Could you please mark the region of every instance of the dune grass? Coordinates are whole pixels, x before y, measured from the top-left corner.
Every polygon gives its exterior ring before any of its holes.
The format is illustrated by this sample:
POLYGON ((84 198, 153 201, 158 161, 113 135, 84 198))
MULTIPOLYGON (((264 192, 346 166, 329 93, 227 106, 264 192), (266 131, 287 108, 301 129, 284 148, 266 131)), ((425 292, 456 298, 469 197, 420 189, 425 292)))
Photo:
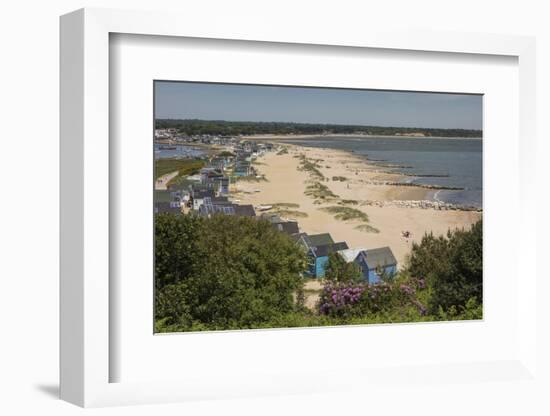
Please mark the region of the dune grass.
POLYGON ((308 217, 308 214, 304 212, 294 210, 286 209, 279 209, 274 211, 276 213, 280 216, 282 217, 289 218, 304 218, 308 217))
POLYGON ((369 222, 369 218, 367 214, 357 209, 345 206, 331 206, 320 208, 320 210, 333 214, 336 219, 343 221, 352 221, 357 220, 365 222, 369 222))
POLYGON ((300 206, 299 204, 295 203, 271 203, 266 205, 270 205, 274 208, 299 208, 300 206))
POLYGON ((262 176, 258 177, 254 175, 249 175, 251 176, 232 176, 232 179, 231 177, 232 182, 269 182, 265 175, 260 175, 262 176))
POLYGON ((353 227, 360 231, 371 233, 379 233, 379 230, 372 226, 368 224, 369 218, 367 214, 357 209, 351 207, 345 206, 333 206, 318 208, 321 210, 333 214, 335 219, 343 221, 360 221, 363 223, 353 227))
POLYGON ((304 218, 309 217, 307 213, 296 210, 301 205, 294 203, 273 203, 271 204, 265 204, 273 206, 271 212, 275 213, 283 217, 290 218, 304 218))
POLYGON ((318 163, 307 158, 303 153, 299 155, 300 162, 298 170, 307 172, 310 175, 311 179, 319 180, 323 180, 325 179, 324 175, 320 172, 319 168, 321 167, 318 163))
POLYGON ((366 232, 369 233, 374 233, 378 234, 380 231, 376 228, 368 224, 361 224, 355 227, 354 228, 360 231, 366 232))
POLYGON ((319 182, 313 182, 306 187, 304 194, 314 199, 314 203, 317 204, 327 203, 336 201, 340 197, 335 194, 325 185, 319 182))
POLYGON ((359 203, 359 201, 350 199, 343 199, 337 202, 339 203, 337 204, 342 205, 358 205, 359 203))

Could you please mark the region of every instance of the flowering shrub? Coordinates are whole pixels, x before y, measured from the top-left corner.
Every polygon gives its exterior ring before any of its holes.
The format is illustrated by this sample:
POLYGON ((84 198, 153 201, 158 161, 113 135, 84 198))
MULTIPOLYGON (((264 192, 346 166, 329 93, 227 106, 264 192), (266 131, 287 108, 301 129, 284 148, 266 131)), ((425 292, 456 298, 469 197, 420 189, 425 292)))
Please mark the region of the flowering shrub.
POLYGON ((361 300, 363 294, 367 287, 366 285, 360 284, 356 285, 336 284, 327 283, 324 287, 320 297, 319 310, 320 314, 336 316, 347 315, 352 312, 353 306, 361 300))
POLYGON ((319 314, 335 317, 363 317, 383 313, 388 313, 412 308, 422 316, 426 314, 426 308, 417 298, 417 290, 425 287, 424 283, 417 279, 412 279, 405 283, 384 281, 379 283, 370 285, 366 283, 344 284, 326 283, 320 296, 319 309, 319 314))

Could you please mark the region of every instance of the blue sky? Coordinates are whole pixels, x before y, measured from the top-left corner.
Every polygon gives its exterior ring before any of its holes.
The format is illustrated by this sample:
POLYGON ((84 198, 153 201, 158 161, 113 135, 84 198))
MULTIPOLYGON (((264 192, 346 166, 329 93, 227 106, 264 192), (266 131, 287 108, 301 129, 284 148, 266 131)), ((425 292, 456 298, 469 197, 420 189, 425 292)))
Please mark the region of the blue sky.
POLYGON ((221 120, 240 121, 271 121, 368 125, 406 127, 482 129, 482 95, 476 95, 360 90, 268 86, 229 84, 219 84, 157 81, 155 85, 155 112, 157 118, 221 120))

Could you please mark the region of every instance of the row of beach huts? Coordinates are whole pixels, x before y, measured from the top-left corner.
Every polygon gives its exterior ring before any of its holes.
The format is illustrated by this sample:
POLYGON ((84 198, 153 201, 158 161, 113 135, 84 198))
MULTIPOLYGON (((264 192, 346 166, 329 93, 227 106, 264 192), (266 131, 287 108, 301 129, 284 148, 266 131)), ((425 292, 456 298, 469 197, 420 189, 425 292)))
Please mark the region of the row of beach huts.
POLYGON ((361 248, 350 248, 347 243, 335 241, 329 233, 311 234, 301 232, 297 221, 284 219, 276 214, 258 211, 250 204, 243 205, 229 199, 229 188, 231 177, 249 176, 256 175, 252 162, 255 157, 274 149, 271 145, 242 142, 233 148, 233 156, 217 156, 209 160, 209 162, 198 174, 188 178, 190 182, 185 189, 168 189, 169 198, 155 198, 155 213, 191 214, 206 217, 214 215, 231 215, 251 217, 268 221, 279 231, 286 234, 307 252, 308 266, 305 278, 323 278, 330 254, 337 253, 347 262, 353 262, 358 265, 364 280, 371 284, 378 283, 383 275, 391 276, 397 272, 397 262, 390 248, 384 247, 371 249, 361 248), (225 174, 231 171, 231 176, 225 174))

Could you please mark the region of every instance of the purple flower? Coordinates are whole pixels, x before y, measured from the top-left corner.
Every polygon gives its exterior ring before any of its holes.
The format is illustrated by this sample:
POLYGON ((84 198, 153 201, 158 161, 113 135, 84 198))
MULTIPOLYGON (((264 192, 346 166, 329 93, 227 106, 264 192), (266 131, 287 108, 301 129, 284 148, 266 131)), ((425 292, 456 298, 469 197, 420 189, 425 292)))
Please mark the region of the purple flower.
POLYGON ((401 284, 400 287, 401 290, 408 295, 413 295, 415 292, 414 288, 411 287, 407 285, 403 284, 401 284))

